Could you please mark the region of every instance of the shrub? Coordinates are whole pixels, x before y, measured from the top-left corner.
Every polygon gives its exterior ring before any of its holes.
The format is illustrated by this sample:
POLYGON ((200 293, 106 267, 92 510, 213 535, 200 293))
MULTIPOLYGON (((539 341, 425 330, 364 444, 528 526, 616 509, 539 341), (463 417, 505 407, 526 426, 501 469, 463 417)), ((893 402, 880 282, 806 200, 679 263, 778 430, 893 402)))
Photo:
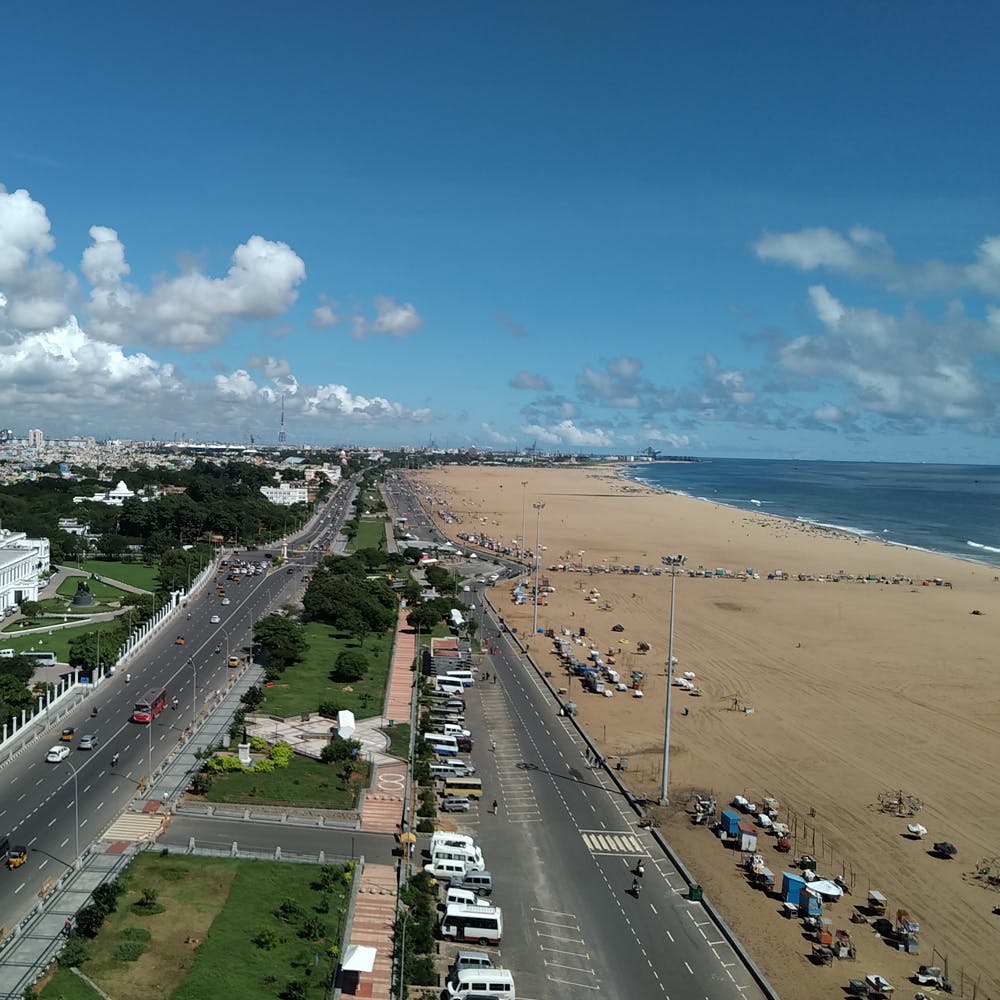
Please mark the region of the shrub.
POLYGON ((191 793, 198 795, 206 795, 211 788, 212 780, 209 775, 202 773, 196 773, 192 779, 190 786, 191 793))
POLYGON ((435 968, 433 956, 428 954, 410 956, 406 964, 408 984, 419 986, 438 986, 438 975, 435 968))
POLYGON ((299 937, 311 941, 316 941, 322 939, 325 935, 325 926, 323 922, 316 917, 307 917, 300 926, 298 933, 299 937))
POLYGON ((133 962, 138 960, 146 950, 146 942, 138 940, 126 940, 118 944, 115 954, 115 957, 120 960, 133 962))
POLYGON ((106 916, 116 910, 118 900, 124 889, 118 886, 116 882, 106 882, 98 886, 92 893, 93 904, 106 916))
POLYGON ((324 746, 321 751, 321 760, 328 763, 353 760, 360 752, 362 745, 358 740, 338 738, 324 746))
POLYGON ((345 871, 345 867, 340 865, 324 865, 321 869, 319 878, 312 886, 319 891, 328 891, 334 889, 340 881, 345 871))
POLYGON ((151 938, 151 932, 146 928, 135 926, 131 926, 124 929, 121 933, 122 939, 148 942, 151 938))
POLYGON ((339 707, 336 703, 330 702, 324 702, 319 705, 318 711, 321 716, 328 719, 334 720, 338 717, 339 707))
POLYGON ((58 962, 61 967, 68 968, 82 966, 89 958, 89 950, 86 941, 75 935, 68 942, 58 955, 58 962))
POLYGON ((307 1000, 307 986, 306 982, 300 980, 298 981, 290 981, 280 996, 285 1000, 307 1000))
POLYGON ((280 935, 272 928, 264 927, 259 929, 252 939, 252 941, 259 949, 266 950, 271 950, 276 947, 280 942, 280 935))
POLYGON ((287 923, 297 921, 305 915, 302 908, 296 901, 289 898, 283 901, 279 906, 275 912, 275 916, 287 923))
POLYGON ((275 762, 268 758, 262 758, 255 761, 254 760, 253 769, 255 773, 270 773, 274 771, 276 767, 275 762))
POLYGON ((262 737, 258 736, 253 736, 250 740, 250 748, 253 753, 264 753, 268 751, 269 747, 268 741, 262 737))
POLYGON ((288 767, 294 755, 292 748, 286 741, 278 741, 270 748, 269 757, 273 762, 275 767, 281 768, 288 767))
POLYGON ((345 649, 338 655, 332 675, 334 680, 350 682, 362 679, 368 670, 369 666, 368 657, 358 649, 345 649))
POLYGON ((416 829, 418 833, 433 833, 435 828, 434 822, 429 818, 422 818, 418 821, 416 829))
POLYGON ((142 890, 140 899, 132 904, 131 908, 132 912, 138 915, 154 915, 164 912, 166 908, 157 902, 158 896, 157 890, 148 887, 142 890))

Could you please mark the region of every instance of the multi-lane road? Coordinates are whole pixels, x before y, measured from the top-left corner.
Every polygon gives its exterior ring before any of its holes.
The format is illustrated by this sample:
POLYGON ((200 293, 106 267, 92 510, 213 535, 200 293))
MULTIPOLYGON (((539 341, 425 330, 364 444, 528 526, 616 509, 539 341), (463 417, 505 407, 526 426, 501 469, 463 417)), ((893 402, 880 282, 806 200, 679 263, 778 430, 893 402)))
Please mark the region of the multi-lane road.
MULTIPOLYGON (((140 782, 155 774, 190 722, 213 701, 228 679, 227 654, 245 656, 255 622, 302 587, 302 574, 335 535, 353 485, 345 484, 326 504, 299 541, 318 546, 269 573, 241 578, 241 582, 225 581, 229 605, 223 605, 213 582, 194 595, 128 664, 102 683, 72 712, 51 729, 48 739, 38 740, 0 771, 0 837, 29 848, 29 862, 9 875, 0 894, 0 925, 12 926, 28 911, 47 880, 60 877, 90 842, 100 836, 135 797, 140 782), (166 690, 168 706, 150 726, 131 722, 134 704, 145 692, 166 690), (64 725, 76 728, 67 759, 56 764, 45 761, 49 748, 60 744, 59 735, 64 725), (78 750, 80 736, 96 736, 94 750, 78 750)), ((261 560, 262 553, 246 553, 245 558, 261 560)))

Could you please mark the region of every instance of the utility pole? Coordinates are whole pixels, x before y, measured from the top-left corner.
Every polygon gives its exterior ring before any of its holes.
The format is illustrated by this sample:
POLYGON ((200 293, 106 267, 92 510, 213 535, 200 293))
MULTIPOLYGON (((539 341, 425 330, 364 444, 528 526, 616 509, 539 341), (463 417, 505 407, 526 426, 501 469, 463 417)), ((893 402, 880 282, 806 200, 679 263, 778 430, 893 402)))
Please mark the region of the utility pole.
POLYGON ((668 787, 672 692, 673 668, 674 660, 673 651, 675 600, 677 568, 687 560, 683 555, 661 557, 661 561, 671 569, 671 584, 669 616, 666 707, 665 711, 663 760, 662 761, 662 776, 659 805, 669 805, 668 787))
POLYGON ((545 502, 539 501, 532 504, 536 512, 536 531, 535 564, 534 596, 533 605, 533 620, 532 635, 537 634, 538 614, 539 572, 540 560, 540 515, 545 506, 545 502))

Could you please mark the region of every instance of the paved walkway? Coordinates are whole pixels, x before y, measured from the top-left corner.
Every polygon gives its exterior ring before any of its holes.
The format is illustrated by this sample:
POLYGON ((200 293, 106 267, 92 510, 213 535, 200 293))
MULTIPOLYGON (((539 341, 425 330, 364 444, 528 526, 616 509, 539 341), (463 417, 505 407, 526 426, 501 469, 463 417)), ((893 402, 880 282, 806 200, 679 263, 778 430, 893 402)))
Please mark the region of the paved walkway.
POLYGON ((393 931, 397 905, 396 874, 394 867, 388 865, 366 864, 360 878, 349 944, 373 947, 377 950, 373 971, 369 973, 343 974, 342 995, 385 1000, 391 1000, 392 974, 393 931))

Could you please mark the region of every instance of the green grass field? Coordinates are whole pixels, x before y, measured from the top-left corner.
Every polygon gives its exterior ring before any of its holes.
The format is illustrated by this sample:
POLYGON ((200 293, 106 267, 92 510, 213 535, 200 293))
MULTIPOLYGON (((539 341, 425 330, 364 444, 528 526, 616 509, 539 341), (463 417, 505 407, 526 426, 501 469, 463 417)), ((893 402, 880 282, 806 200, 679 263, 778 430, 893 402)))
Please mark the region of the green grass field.
POLYGON ((381 714, 393 638, 393 632, 368 637, 362 650, 368 657, 371 665, 365 677, 359 681, 348 683, 330 681, 330 674, 337 656, 345 648, 358 648, 357 640, 332 630, 329 626, 319 623, 310 623, 305 626, 308 649, 302 661, 288 668, 272 686, 264 689, 266 698, 262 711, 285 718, 305 712, 316 712, 322 703, 334 703, 339 710, 352 710, 358 720, 381 714))
POLYGON ((68 969, 58 968, 51 980, 47 982, 41 994, 42 1000, 102 1000, 101 995, 77 975, 68 969))
POLYGON ((411 728, 409 723, 403 723, 382 729, 389 739, 389 753, 404 760, 409 759, 409 749, 411 728))
MULTIPOLYGON (((30 652, 34 650, 54 651, 58 661, 64 663, 68 661, 70 639, 84 631, 105 631, 115 626, 115 622, 100 622, 64 629, 30 635, 18 636, 5 631, 1 641, 5 648, 12 648, 18 653, 30 652)), ((108 651, 112 656, 118 649, 108 651)), ((104 659, 104 652, 102 643, 102 659, 104 659)))
POLYGON ((137 562, 86 560, 81 563, 72 563, 73 567, 80 568, 89 573, 95 573, 101 578, 112 582, 116 581, 151 592, 155 591, 158 568, 154 565, 137 562))
POLYGON ((71 576, 66 578, 57 589, 58 594, 70 600, 77 592, 79 583, 85 580, 95 600, 107 603, 125 601, 128 596, 126 592, 103 581, 94 580, 71 576))
MULTIPOLYGON (((347 886, 340 879, 329 889, 322 888, 320 866, 168 855, 149 852, 139 856, 126 873, 129 889, 94 941, 89 944, 91 957, 81 970, 115 1000, 147 1000, 152 994, 178 1000, 201 1000, 237 996, 245 1000, 273 1000, 293 981, 306 981, 308 998, 322 998, 332 970, 331 946, 337 942, 347 897, 347 886), (116 955, 128 927, 141 927, 151 934, 144 953, 135 961, 124 961, 116 955), (129 908, 146 888, 155 890, 165 912, 149 916, 134 915, 129 908), (287 900, 294 904, 279 917, 276 912, 287 900), (256 944, 268 936, 268 948, 256 944)), ((77 990, 73 975, 61 972, 43 989, 42 1000, 93 1000, 94 992, 77 990)))
POLYGON ((359 522, 357 534, 348 544, 347 549, 352 552, 364 548, 373 548, 382 551, 386 551, 385 518, 373 518, 363 517, 359 522))
POLYGON ((358 787, 365 787, 368 779, 368 763, 359 760, 356 770, 361 776, 353 785, 343 781, 337 765, 327 764, 295 754, 288 768, 280 768, 268 773, 236 772, 211 776, 211 787, 205 797, 209 802, 270 805, 294 805, 315 808, 338 809, 353 809, 356 804, 358 787))

